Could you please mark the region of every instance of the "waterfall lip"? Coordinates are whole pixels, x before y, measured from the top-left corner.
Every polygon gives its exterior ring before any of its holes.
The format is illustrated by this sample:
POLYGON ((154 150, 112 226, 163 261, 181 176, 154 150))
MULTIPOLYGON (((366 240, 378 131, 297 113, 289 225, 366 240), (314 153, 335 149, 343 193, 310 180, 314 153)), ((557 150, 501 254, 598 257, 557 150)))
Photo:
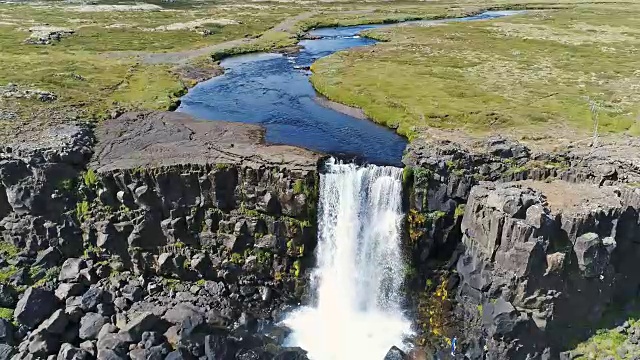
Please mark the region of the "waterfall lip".
POLYGON ((397 162, 372 161, 366 158, 362 154, 352 153, 346 153, 342 152, 340 153, 334 152, 336 153, 331 153, 325 154, 318 159, 318 170, 321 174, 327 172, 327 168, 329 160, 334 159, 345 164, 354 164, 360 167, 365 167, 368 165, 373 165, 383 167, 391 167, 400 168, 405 167, 400 158, 397 162))

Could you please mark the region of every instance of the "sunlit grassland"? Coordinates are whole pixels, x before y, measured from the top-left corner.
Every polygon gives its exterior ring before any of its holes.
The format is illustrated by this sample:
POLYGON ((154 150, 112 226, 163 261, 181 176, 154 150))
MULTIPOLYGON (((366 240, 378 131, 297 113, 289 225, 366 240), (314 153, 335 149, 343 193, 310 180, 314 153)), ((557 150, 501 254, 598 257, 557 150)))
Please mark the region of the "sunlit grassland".
POLYGON ((400 133, 411 136, 425 128, 431 127, 464 129, 481 132, 521 129, 523 134, 533 130, 547 131, 559 125, 565 125, 584 131, 592 130, 589 100, 598 103, 600 130, 604 132, 619 132, 640 133, 640 70, 640 57, 637 50, 640 45, 640 6, 630 6, 623 12, 614 6, 604 5, 592 6, 582 5, 574 8, 538 12, 490 21, 459 23, 427 27, 403 26, 371 31, 366 35, 386 42, 372 47, 348 50, 323 59, 313 65, 312 82, 321 93, 333 100, 362 108, 373 120, 398 129, 400 133))

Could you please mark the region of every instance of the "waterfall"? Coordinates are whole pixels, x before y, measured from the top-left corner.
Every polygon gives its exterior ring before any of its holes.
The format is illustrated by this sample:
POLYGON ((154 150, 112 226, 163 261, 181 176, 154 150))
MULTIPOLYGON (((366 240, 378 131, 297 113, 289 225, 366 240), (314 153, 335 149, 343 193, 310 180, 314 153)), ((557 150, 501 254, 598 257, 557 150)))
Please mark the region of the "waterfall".
POLYGON ((298 346, 308 351, 311 360, 382 360, 391 346, 401 346, 403 338, 410 334, 410 323, 402 314, 402 285, 404 277, 404 264, 401 252, 402 198, 402 168, 370 166, 362 167, 352 164, 341 164, 332 159, 327 164, 325 173, 321 174, 318 220, 319 226, 318 246, 316 250, 317 266, 311 275, 312 305, 300 309, 289 316, 284 323, 294 331, 288 341, 290 346, 298 346))

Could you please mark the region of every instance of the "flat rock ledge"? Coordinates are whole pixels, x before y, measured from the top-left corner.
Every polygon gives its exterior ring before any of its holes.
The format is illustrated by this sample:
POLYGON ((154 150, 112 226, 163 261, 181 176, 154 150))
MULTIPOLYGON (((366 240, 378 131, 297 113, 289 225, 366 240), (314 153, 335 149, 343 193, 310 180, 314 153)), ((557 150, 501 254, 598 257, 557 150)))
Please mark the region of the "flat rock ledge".
POLYGON ((220 121, 202 121, 185 114, 173 112, 130 112, 101 124, 96 130, 97 143, 91 166, 99 172, 126 169, 169 166, 187 164, 230 164, 257 167, 264 165, 284 165, 293 170, 315 170, 322 155, 312 151, 285 145, 271 145, 264 142, 265 131, 261 126, 220 121))

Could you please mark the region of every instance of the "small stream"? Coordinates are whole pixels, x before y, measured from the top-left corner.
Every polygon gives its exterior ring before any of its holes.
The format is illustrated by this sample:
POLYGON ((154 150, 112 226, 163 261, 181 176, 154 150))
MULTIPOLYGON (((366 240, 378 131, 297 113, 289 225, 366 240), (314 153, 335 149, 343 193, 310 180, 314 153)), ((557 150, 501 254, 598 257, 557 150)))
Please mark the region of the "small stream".
MULTIPOLYGON (((392 130, 365 119, 359 119, 321 105, 317 94, 308 79, 310 72, 304 69, 317 60, 341 50, 375 44, 375 40, 358 36, 364 30, 399 25, 393 24, 323 28, 311 31, 310 35, 319 39, 300 41, 301 51, 294 55, 286 55, 270 53, 259 53, 232 57, 222 61, 221 65, 225 68, 225 74, 197 85, 184 96, 178 110, 202 119, 231 121, 258 124, 266 128, 266 141, 270 143, 294 145, 338 156, 352 156, 369 163, 400 166, 403 152, 407 141, 392 130)), ((491 19, 514 14, 519 11, 490 11, 474 16, 451 19, 414 21, 402 25, 491 19)))

